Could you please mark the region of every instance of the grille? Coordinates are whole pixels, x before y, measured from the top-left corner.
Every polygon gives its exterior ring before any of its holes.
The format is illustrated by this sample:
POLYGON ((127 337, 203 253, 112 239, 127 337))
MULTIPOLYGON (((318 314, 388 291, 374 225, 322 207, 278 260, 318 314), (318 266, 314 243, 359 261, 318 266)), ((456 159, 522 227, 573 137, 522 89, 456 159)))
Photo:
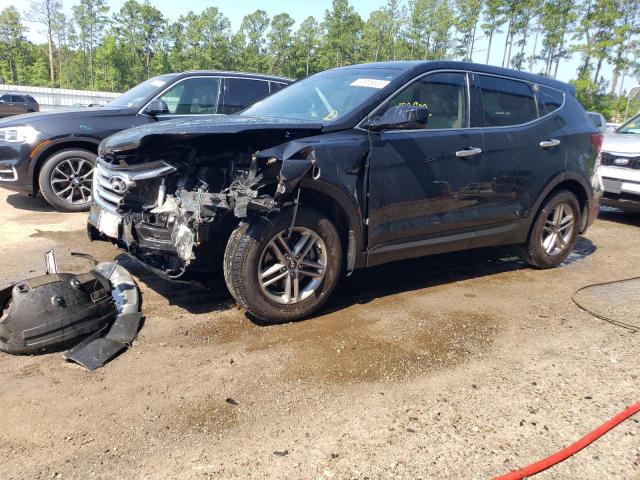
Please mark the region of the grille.
POLYGON ((607 166, 614 166, 624 168, 636 169, 640 169, 640 156, 635 156, 615 155, 607 152, 603 152, 602 157, 601 164, 607 166), (629 162, 624 165, 615 164, 615 160, 619 158, 629 159, 629 162))
POLYGON ((115 175, 115 172, 108 168, 99 160, 94 172, 93 189, 93 199, 103 208, 110 211, 115 212, 120 204, 123 197, 123 193, 118 193, 113 189, 109 180, 111 176, 115 175))

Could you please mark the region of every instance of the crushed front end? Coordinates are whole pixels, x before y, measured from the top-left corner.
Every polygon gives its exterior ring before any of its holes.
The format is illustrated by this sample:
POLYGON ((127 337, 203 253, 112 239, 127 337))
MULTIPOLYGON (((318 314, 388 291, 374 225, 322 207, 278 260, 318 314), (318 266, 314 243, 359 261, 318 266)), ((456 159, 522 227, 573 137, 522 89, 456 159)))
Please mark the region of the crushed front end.
MULTIPOLYGON (((179 278, 189 269, 211 270, 221 266, 221 258, 230 234, 240 220, 253 212, 269 212, 290 204, 297 180, 312 170, 314 163, 314 150, 290 138, 291 131, 270 131, 268 136, 258 134, 246 135, 235 134, 155 135, 150 140, 144 137, 133 146, 106 148, 102 144, 94 175, 92 205, 88 223, 90 239, 112 241, 148 266, 170 278, 179 278)), ((308 135, 309 131, 301 131, 298 136, 308 135)))

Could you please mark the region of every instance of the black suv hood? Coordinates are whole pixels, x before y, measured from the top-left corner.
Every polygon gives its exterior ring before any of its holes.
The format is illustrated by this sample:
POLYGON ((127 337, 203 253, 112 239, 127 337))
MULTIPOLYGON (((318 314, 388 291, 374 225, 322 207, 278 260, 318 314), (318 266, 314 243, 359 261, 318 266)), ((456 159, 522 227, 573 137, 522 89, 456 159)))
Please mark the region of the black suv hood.
POLYGON ((181 119, 160 122, 133 128, 119 132, 109 137, 102 142, 99 149, 99 156, 106 156, 119 153, 126 153, 147 146, 158 146, 168 141, 177 141, 186 140, 193 137, 227 135, 233 136, 255 132, 264 136, 272 133, 283 140, 292 140, 321 133, 323 124, 291 119, 285 119, 266 117, 254 117, 239 115, 215 116, 214 117, 181 119))
POLYGON ((123 114, 130 113, 131 109, 125 109, 114 107, 104 106, 106 107, 90 107, 73 109, 31 113, 13 116, 6 119, 0 120, 0 128, 13 126, 26 125, 34 126, 43 123, 51 124, 51 122, 58 124, 67 120, 84 119, 111 116, 115 116, 123 114))

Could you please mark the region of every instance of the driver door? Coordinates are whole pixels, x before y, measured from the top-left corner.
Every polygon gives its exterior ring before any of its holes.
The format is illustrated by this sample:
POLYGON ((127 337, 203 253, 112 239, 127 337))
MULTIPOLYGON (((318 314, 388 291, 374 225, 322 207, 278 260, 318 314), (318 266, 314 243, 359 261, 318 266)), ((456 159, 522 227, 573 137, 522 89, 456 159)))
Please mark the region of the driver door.
MULTIPOLYGON (((439 242, 433 239, 455 231, 460 231, 473 224, 476 218, 478 182, 483 146, 483 138, 480 129, 469 129, 470 108, 469 81, 466 72, 434 72, 416 80, 393 97, 374 116, 381 116, 389 107, 407 104, 426 107, 429 111, 429 119, 425 128, 408 130, 389 130, 370 133, 371 142, 368 217, 369 264, 375 264, 394 259, 407 258, 433 252, 433 246, 439 242)), ((470 243, 470 236, 461 235, 456 240, 463 249, 470 243)))

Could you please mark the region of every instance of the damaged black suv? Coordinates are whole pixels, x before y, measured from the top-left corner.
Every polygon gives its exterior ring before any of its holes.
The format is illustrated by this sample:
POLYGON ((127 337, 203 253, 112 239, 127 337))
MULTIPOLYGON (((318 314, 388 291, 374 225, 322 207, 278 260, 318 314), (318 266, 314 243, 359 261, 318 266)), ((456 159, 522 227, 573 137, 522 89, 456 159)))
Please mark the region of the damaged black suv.
POLYGON ((237 114, 219 118, 173 121, 131 129, 108 138, 100 145, 89 224, 90 238, 113 241, 146 264, 175 279, 190 270, 223 268, 228 289, 241 306, 267 322, 290 321, 310 314, 327 300, 342 273, 401 259, 484 246, 514 244, 524 261, 541 269, 556 266, 570 254, 576 238, 595 219, 601 190, 597 173, 601 137, 574 96, 572 86, 538 76, 489 66, 455 62, 393 62, 337 68, 311 76, 237 114))

